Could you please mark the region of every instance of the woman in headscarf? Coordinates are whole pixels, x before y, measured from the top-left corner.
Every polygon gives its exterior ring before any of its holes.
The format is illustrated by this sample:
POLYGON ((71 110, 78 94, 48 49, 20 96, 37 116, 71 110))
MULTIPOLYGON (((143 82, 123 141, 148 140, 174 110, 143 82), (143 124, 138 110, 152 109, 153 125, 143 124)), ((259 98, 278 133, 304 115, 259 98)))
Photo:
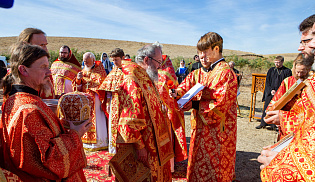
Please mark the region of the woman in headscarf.
POLYGON ((182 59, 180 62, 180 66, 177 70, 176 73, 175 73, 178 79, 178 83, 180 84, 185 78, 189 73, 188 69, 185 65, 185 61, 182 59))
POLYGON ((103 54, 102 52, 101 61, 104 67, 107 74, 108 76, 109 72, 113 69, 113 64, 109 59, 106 53, 104 52, 103 54))

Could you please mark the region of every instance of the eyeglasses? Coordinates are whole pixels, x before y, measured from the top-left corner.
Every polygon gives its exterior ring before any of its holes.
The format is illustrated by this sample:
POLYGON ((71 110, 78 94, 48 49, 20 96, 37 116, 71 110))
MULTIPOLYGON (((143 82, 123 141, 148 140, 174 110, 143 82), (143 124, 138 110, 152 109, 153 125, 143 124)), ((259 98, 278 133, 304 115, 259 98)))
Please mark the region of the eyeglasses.
POLYGON ((151 59, 155 61, 160 65, 162 65, 162 62, 158 61, 155 59, 151 57, 148 57, 151 59))
POLYGON ((304 45, 302 46, 306 46, 306 44, 307 44, 314 38, 308 38, 310 39, 305 39, 300 41, 300 44, 304 45))

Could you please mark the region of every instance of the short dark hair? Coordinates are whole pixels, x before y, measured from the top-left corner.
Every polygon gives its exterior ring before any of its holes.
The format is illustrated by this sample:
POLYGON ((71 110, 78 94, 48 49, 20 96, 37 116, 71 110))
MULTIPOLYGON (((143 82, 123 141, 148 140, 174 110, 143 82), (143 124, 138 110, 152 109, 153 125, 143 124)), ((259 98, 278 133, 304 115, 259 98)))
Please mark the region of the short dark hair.
POLYGON ((311 27, 312 29, 312 27, 315 22, 315 14, 312 15, 305 19, 300 23, 299 28, 300 32, 302 32, 302 33, 309 30, 311 27))
POLYGON ((110 56, 111 57, 118 57, 123 58, 124 54, 125 56, 123 49, 117 48, 115 48, 115 49, 111 51, 110 56))
POLYGON ((62 49, 67 48, 68 50, 70 54, 70 50, 69 46, 65 45, 64 45, 60 48, 64 48, 62 49))
POLYGON ((223 49, 223 39, 218 33, 212 32, 208 32, 208 33, 202 36, 199 40, 197 44, 197 47, 198 51, 204 51, 210 48, 213 49, 214 49, 215 46, 218 46, 219 48, 219 52, 222 53, 223 49))
POLYGON ((284 57, 282 56, 278 56, 274 59, 281 61, 282 62, 284 62, 284 57))

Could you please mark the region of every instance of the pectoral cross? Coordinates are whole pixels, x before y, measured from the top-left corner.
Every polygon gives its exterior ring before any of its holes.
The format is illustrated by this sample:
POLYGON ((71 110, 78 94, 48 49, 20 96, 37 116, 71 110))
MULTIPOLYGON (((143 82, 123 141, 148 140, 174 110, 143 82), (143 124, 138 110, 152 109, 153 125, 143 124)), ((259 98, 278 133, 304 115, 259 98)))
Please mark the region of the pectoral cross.
POLYGON ((86 84, 87 86, 86 91, 88 88, 88 87, 90 84, 88 81, 86 84))
POLYGON ((75 86, 75 91, 78 92, 78 87, 79 87, 76 83, 75 85, 74 88, 75 86))

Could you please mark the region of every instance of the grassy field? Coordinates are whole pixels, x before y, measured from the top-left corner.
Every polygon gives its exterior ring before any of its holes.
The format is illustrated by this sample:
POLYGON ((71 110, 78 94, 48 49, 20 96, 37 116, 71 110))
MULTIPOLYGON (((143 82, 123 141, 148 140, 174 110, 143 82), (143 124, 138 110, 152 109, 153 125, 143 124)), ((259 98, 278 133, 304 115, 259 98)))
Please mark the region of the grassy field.
MULTIPOLYGON (((96 53, 100 53, 104 52, 108 53, 115 48, 122 48, 126 54, 130 54, 132 56, 136 55, 137 50, 143 46, 150 43, 139 42, 125 41, 118 40, 100 39, 87 38, 71 37, 52 37, 48 36, 48 47, 49 51, 54 51, 58 52, 60 47, 63 45, 67 45, 71 48, 75 48, 79 52, 92 51, 96 53)), ((169 44, 164 44, 161 42, 163 45, 163 54, 168 54, 171 58, 182 57, 186 59, 191 58, 197 53, 196 47, 194 46, 181 45, 169 44)), ((8 54, 10 46, 18 39, 15 37, 0 37, 0 54, 8 54)), ((236 55, 255 54, 255 53, 246 52, 246 51, 235 50, 223 49, 223 55, 225 56, 236 55)), ((293 53, 283 54, 280 53, 278 54, 284 56, 286 62, 287 61, 292 60, 296 57, 297 53, 293 53)), ((275 56, 277 55, 272 54, 270 55, 261 55, 265 57, 275 56)))

